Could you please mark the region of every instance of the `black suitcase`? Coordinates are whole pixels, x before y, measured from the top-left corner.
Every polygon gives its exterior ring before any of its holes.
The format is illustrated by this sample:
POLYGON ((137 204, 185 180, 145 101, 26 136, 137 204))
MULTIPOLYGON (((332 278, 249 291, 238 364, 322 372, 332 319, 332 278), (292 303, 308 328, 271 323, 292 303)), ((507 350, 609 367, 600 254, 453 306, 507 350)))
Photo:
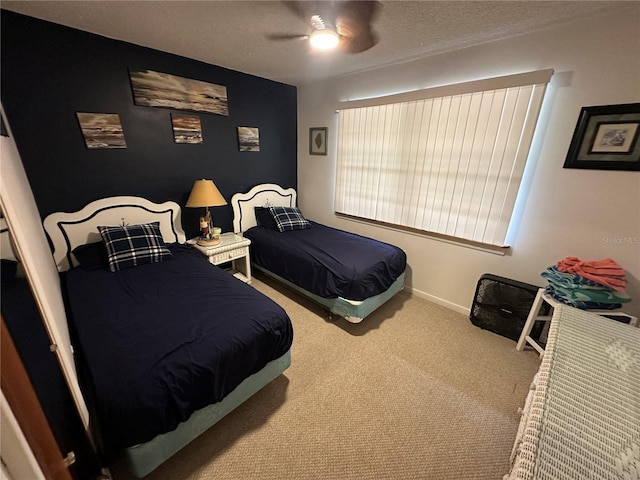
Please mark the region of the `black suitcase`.
MULTIPOLYGON (((490 274, 483 274, 478 281, 470 314, 470 321, 477 326, 513 340, 518 340, 539 289, 537 286, 490 274)), ((533 326, 530 335, 534 340, 539 340, 545 323, 538 321, 533 326)), ((541 314, 549 314, 550 306, 546 303, 541 314)))

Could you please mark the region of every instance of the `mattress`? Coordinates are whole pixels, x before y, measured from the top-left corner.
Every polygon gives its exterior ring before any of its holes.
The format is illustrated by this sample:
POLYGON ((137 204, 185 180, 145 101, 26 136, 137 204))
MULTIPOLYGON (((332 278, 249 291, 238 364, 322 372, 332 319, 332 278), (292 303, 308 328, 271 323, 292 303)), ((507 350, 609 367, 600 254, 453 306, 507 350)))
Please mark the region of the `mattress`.
POLYGON ((289 351, 293 338, 291 322, 284 310, 264 295, 215 266, 191 246, 171 245, 172 259, 111 273, 104 269, 90 270, 75 268, 65 274, 65 284, 76 349, 83 357, 95 402, 96 414, 108 449, 127 447, 149 441, 157 435, 173 430, 194 412, 223 399, 246 379, 289 351))
POLYGON ((406 269, 406 255, 403 250, 395 246, 366 237, 336 229, 310 221, 312 228, 282 232, 276 229, 257 226, 245 231, 243 235, 251 240, 251 260, 255 265, 271 272, 311 293, 323 298, 342 298, 359 301, 378 295, 389 289, 406 269))

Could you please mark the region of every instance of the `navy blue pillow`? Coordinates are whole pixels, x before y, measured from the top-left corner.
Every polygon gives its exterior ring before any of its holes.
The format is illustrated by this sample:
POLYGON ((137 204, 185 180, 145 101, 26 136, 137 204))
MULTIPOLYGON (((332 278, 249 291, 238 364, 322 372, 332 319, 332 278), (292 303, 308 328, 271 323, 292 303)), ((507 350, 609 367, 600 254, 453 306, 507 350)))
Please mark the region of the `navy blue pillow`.
POLYGON ((145 264, 161 262, 172 257, 171 253, 164 243, 159 226, 159 221, 147 224, 111 227, 107 226, 97 226, 105 244, 108 256, 109 268, 112 272, 145 264))
POLYGON ((262 226, 268 228, 276 229, 277 227, 276 223, 272 214, 269 207, 254 207, 257 225, 262 226))
POLYGON ((79 264, 84 268, 90 270, 106 268, 106 270, 109 266, 107 250, 104 242, 96 242, 93 243, 81 245, 72 250, 72 252, 79 264))

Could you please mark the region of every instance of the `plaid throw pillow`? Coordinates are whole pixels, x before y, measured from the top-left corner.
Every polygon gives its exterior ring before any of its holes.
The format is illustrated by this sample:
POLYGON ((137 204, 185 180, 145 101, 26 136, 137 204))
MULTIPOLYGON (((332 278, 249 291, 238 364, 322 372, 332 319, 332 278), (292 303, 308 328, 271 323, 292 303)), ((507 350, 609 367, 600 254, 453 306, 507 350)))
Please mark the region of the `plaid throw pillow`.
POLYGON ((145 264, 161 262, 173 256, 163 241, 158 222, 128 226, 97 226, 106 247, 110 271, 113 272, 145 264))
POLYGON ((294 207, 269 207, 277 227, 280 232, 310 228, 311 224, 303 217, 299 209, 294 207))

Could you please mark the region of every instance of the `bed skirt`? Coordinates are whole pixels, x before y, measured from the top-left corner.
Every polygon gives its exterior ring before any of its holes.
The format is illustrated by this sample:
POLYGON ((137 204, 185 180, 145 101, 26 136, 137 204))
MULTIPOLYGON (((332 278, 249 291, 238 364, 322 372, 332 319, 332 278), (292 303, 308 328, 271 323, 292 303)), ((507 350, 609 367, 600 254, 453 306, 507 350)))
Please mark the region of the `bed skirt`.
POLYGON ((351 323, 360 323, 367 316, 386 302, 404 288, 404 280, 405 272, 402 273, 387 290, 379 294, 361 301, 348 300, 340 297, 334 298, 324 298, 312 293, 265 269, 255 264, 252 264, 253 268, 260 271, 324 306, 333 314, 343 317, 351 323))
POLYGON ((270 362, 261 370, 247 378, 220 402, 205 407, 193 413, 187 421, 182 423, 173 431, 156 436, 152 440, 125 449, 125 456, 132 471, 136 477, 141 478, 148 474, 169 458, 236 408, 284 372, 291 365, 291 352, 290 350, 279 358, 270 362))

